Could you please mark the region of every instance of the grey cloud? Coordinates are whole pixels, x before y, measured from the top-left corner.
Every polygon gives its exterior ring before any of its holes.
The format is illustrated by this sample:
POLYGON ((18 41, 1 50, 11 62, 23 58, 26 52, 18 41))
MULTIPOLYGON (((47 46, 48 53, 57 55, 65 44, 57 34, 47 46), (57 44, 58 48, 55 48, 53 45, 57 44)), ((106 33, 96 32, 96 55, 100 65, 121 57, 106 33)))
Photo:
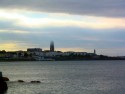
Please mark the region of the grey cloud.
MULTIPOLYGON (((72 27, 66 27, 64 28, 47 28, 41 29, 39 28, 37 32, 37 30, 36 28, 36 34, 34 30, 34 33, 22 34, 20 34, 12 32, 0 32, 0 43, 11 43, 15 42, 21 46, 21 47, 26 49, 28 47, 39 47, 45 49, 49 49, 49 44, 52 39, 55 43, 55 47, 56 49, 61 48, 75 48, 92 49, 103 49, 101 50, 108 49, 112 49, 112 50, 114 52, 116 51, 114 49, 124 48, 125 46, 125 36, 124 38, 125 33, 125 29, 118 29, 112 30, 114 29, 104 30, 95 30, 82 28, 72 27), (41 34, 39 31, 42 31, 47 32, 49 33, 45 33, 41 34), (94 40, 93 37, 96 38, 98 39, 96 40, 94 40), (88 40, 86 39, 87 37, 88 39, 88 40)), ((25 29, 29 32, 33 32, 30 28, 28 31, 28 28, 23 28, 25 29)), ((124 52, 122 51, 118 51, 122 54, 124 54, 124 52)), ((19 30, 20 30, 20 28, 16 28, 19 30)), ((100 52, 100 53, 104 54, 101 52, 100 52)))
MULTIPOLYGON (((34 33, 23 34, 11 32, 5 32, 0 33, 0 39, 3 41, 15 41, 15 40, 20 43, 21 40, 23 43, 27 43, 40 45, 40 47, 47 47, 47 44, 49 47, 49 42, 52 40, 56 42, 56 44, 59 48, 63 47, 67 48, 66 47, 76 48, 74 47, 87 48, 110 48, 125 47, 124 43, 125 41, 125 36, 124 38, 125 33, 123 28, 123 30, 118 29, 112 30, 113 29, 105 30, 99 30, 101 31, 95 30, 87 29, 71 27, 67 27, 63 28, 47 28, 41 29, 39 28, 37 32, 37 28, 36 31, 32 31, 30 28, 28 31, 28 27, 26 30, 29 32, 33 32, 34 33), (43 33, 39 32, 40 31, 46 32, 48 33, 43 33), (91 44, 91 46, 88 45, 91 44), (95 38, 97 39, 92 39, 95 38)), ((19 28, 18 30, 20 30, 19 28)))
POLYGON ((0 0, 0 7, 3 8, 22 8, 30 10, 39 11, 51 12, 51 13, 55 12, 60 13, 58 12, 65 13, 81 15, 89 15, 106 16, 121 17, 125 17, 125 10, 124 12, 125 6, 125 1, 123 0, 0 0))

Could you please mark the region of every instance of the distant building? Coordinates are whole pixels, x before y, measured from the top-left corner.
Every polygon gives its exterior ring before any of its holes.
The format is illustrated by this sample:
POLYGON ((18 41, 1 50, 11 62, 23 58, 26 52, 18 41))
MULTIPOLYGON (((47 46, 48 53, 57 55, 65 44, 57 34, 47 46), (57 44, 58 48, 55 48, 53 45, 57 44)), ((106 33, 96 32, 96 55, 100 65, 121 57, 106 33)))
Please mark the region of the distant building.
POLYGON ((27 50, 28 54, 31 54, 29 55, 33 58, 31 59, 40 60, 42 57, 43 59, 44 54, 41 48, 28 48, 27 50))
POLYGON ((48 52, 45 54, 48 58, 49 57, 62 56, 63 54, 64 53, 57 51, 53 51, 55 52, 48 52))
POLYGON ((29 48, 28 47, 27 52, 42 52, 42 49, 40 48, 29 48))
POLYGON ((94 48, 94 53, 96 56, 96 50, 94 48))
POLYGON ((51 41, 50 46, 50 51, 53 52, 54 52, 54 43, 55 42, 51 41))
POLYGON ((44 50, 44 52, 50 52, 50 50, 44 50))
POLYGON ((79 55, 83 56, 87 55, 87 52, 79 52, 67 51, 69 52, 65 52, 64 51, 63 56, 75 55, 79 55))

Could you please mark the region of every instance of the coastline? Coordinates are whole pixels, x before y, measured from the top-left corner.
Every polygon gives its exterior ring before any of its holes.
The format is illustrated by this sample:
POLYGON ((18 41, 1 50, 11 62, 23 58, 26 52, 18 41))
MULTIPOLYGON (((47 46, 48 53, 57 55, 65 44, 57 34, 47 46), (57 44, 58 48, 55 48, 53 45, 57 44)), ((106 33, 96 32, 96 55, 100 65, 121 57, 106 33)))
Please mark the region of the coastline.
POLYGON ((0 62, 15 62, 28 61, 32 61, 30 62, 35 61, 101 61, 102 60, 107 61, 110 60, 108 61, 112 60, 116 61, 117 60, 125 60, 125 59, 85 59, 81 60, 75 59, 76 60, 71 59, 73 60, 0 60, 0 62))

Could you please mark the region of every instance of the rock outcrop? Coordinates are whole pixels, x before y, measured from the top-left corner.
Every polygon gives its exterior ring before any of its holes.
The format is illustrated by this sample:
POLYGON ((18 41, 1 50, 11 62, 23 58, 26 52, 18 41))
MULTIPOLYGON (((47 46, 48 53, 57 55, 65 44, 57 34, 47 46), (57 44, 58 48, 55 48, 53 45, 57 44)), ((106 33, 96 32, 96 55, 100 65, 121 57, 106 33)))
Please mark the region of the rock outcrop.
POLYGON ((31 81, 31 83, 42 83, 39 81, 31 81))
POLYGON ((9 78, 5 77, 2 77, 4 81, 9 81, 9 78))
POLYGON ((0 94, 7 91, 8 87, 6 82, 1 78, 0 79, 0 94))
POLYGON ((0 94, 1 94, 7 91, 8 87, 7 84, 4 80, 2 76, 2 72, 0 72, 0 94))
POLYGON ((18 82, 23 83, 25 81, 21 80, 18 80, 18 82))

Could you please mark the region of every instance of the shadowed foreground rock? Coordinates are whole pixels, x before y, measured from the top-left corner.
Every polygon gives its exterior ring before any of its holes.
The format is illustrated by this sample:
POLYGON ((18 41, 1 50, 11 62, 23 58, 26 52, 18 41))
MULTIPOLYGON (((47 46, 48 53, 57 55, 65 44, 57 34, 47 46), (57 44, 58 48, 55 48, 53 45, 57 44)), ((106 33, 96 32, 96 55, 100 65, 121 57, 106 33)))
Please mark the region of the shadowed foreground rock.
POLYGON ((2 79, 0 79, 0 94, 7 91, 8 87, 7 88, 7 83, 2 79))
POLYGON ((4 80, 2 76, 2 72, 0 72, 0 94, 1 94, 7 91, 8 87, 7 84, 4 80))
POLYGON ((2 77, 4 81, 9 81, 9 78, 5 77, 2 77))

